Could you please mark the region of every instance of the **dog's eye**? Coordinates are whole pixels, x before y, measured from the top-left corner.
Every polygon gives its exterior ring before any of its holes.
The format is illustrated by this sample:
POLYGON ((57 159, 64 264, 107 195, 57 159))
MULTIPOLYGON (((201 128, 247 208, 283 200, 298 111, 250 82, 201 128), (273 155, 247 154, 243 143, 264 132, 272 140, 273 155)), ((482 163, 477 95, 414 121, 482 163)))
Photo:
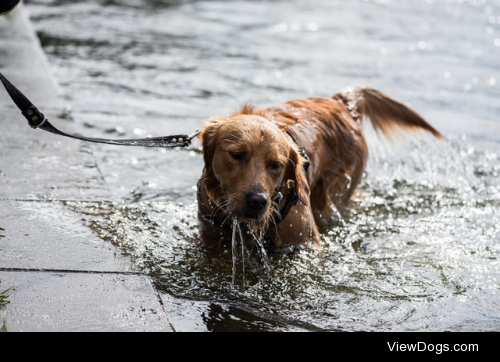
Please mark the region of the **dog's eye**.
POLYGON ((281 163, 277 162, 274 162, 270 163, 269 167, 272 171, 276 171, 280 169, 281 169, 282 166, 281 163))
POLYGON ((235 160, 239 161, 243 160, 244 156, 244 154, 242 153, 235 153, 231 152, 229 153, 231 157, 235 160))

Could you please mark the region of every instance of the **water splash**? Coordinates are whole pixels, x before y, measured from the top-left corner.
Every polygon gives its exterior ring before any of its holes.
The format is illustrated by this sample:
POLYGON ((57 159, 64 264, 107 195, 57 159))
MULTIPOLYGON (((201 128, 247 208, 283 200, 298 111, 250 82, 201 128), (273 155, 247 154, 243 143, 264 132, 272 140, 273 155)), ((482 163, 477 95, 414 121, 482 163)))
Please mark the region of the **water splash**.
POLYGON ((205 250, 197 243, 196 205, 158 202, 144 202, 116 207, 99 205, 81 211, 94 231, 121 247, 134 258, 138 267, 151 271, 158 289, 177 298, 230 304, 237 298, 243 311, 251 310, 259 319, 263 310, 287 325, 294 325, 295 321, 308 321, 307 329, 323 328, 329 330, 441 330, 446 328, 459 329, 492 330, 499 317, 495 308, 500 282, 500 233, 498 211, 500 204, 500 164, 498 147, 481 151, 477 146, 472 153, 468 142, 439 146, 448 151, 439 152, 445 160, 453 158, 454 166, 444 161, 436 167, 422 162, 437 152, 424 142, 413 152, 409 152, 406 159, 399 161, 389 155, 373 161, 360 188, 365 197, 356 200, 351 217, 322 237, 327 241, 323 248, 315 253, 299 251, 284 253, 280 248, 267 255, 261 233, 250 232, 262 257, 252 259, 243 247, 241 226, 234 219, 231 250, 212 252, 205 250), (245 288, 237 289, 237 274, 242 261, 245 288), (443 305, 453 311, 447 320, 434 317, 440 313, 443 305), (384 167, 396 170, 392 175, 384 172, 384 167), (421 167, 406 168, 409 164, 421 167), (420 151, 425 157, 417 156, 420 151))
POLYGON ((255 231, 252 231, 251 234, 253 236, 255 243, 256 241, 257 248, 259 255, 260 258, 264 264, 266 269, 266 271, 271 271, 270 261, 265 248, 263 241, 263 235, 262 231, 260 231, 260 235, 258 237, 255 233, 255 231))

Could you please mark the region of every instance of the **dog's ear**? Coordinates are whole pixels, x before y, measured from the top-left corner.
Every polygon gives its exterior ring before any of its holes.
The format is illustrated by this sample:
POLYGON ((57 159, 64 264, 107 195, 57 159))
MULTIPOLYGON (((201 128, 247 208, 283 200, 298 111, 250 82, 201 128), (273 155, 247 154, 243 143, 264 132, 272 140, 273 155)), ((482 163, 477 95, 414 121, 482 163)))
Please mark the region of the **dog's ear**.
POLYGON ((207 125, 203 127, 200 131, 199 138, 201 142, 203 151, 203 155, 205 164, 205 168, 211 168, 211 164, 214 156, 216 142, 215 141, 215 135, 217 131, 219 122, 214 117, 208 121, 207 125))
POLYGON ((300 154, 298 148, 294 145, 290 150, 289 160, 290 162, 289 168, 290 168, 288 180, 293 180, 295 184, 296 193, 301 203, 306 206, 310 206, 310 190, 305 174, 304 168, 304 164, 306 161, 300 154))
POLYGON ((207 125, 202 128, 198 137, 201 141, 203 151, 203 155, 205 166, 202 178, 205 182, 207 192, 213 197, 213 194, 215 190, 219 185, 218 181, 215 176, 212 167, 213 160, 217 143, 217 134, 222 118, 218 117, 214 117, 208 121, 207 125))

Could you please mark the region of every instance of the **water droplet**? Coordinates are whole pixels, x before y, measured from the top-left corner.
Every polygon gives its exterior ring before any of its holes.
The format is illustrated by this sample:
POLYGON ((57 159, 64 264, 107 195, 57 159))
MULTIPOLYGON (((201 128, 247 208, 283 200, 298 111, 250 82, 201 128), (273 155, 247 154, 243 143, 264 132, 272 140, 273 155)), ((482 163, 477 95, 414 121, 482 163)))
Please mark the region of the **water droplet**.
POLYGON ((317 31, 319 27, 318 28, 318 24, 314 23, 310 23, 306 25, 306 29, 310 31, 317 31))
POLYGON ((274 31, 277 32, 286 32, 288 29, 288 25, 285 23, 281 23, 274 26, 274 31))

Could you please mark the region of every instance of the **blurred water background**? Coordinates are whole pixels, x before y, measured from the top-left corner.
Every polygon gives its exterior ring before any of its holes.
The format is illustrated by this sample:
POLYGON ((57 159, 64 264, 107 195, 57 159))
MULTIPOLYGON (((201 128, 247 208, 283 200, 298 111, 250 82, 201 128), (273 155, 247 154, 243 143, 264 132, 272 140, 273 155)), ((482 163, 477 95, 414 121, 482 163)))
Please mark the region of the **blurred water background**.
POLYGON ((90 145, 118 206, 87 207, 87 220, 98 234, 123 248, 138 265, 151 273, 177 331, 279 331, 302 330, 381 331, 500 331, 500 0, 368 0, 204 1, 156 0, 26 0, 28 11, 80 132, 86 136, 125 138, 191 133, 213 114, 227 115, 244 103, 255 103, 263 107, 291 99, 312 96, 328 96, 349 84, 362 84, 377 88, 414 108, 443 133, 447 142, 439 142, 425 136, 405 137, 405 142, 389 145, 366 127, 371 156, 351 218, 324 234, 324 247, 317 251, 278 250, 271 255, 272 271, 266 269, 255 254, 246 263, 246 287, 239 273, 236 290, 231 289, 231 257, 229 251, 209 252, 198 245, 194 186, 204 166, 198 144, 181 151, 90 145), (92 216, 106 214, 106 223, 92 224, 92 216))

